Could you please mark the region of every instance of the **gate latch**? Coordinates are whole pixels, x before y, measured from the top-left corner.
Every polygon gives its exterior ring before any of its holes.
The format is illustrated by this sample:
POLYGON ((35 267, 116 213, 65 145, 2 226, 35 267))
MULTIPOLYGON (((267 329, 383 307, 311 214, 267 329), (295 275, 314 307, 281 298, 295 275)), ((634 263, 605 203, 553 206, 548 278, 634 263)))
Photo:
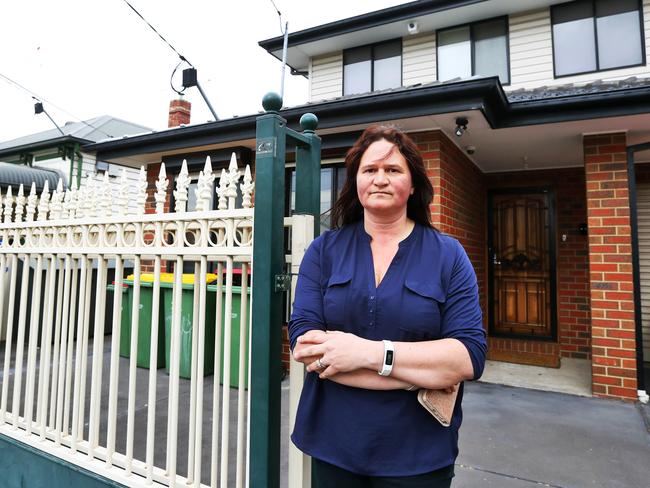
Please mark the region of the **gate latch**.
POLYGON ((275 287, 274 285, 275 292, 282 292, 290 290, 291 282, 291 274, 276 274, 275 277, 275 287))

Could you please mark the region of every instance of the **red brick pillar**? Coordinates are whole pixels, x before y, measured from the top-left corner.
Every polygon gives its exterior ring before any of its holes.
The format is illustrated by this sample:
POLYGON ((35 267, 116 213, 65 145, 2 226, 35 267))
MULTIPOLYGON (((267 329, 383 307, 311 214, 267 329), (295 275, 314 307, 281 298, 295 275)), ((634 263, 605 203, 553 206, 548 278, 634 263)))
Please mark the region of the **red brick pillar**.
POLYGON ((594 395, 630 399, 637 398, 635 329, 630 218, 626 154, 626 134, 608 134, 584 137, 584 148, 587 208, 589 233, 589 260, 592 330, 592 388, 594 395))
POLYGON ((439 230, 458 239, 464 247, 473 265, 476 272, 484 317, 487 318, 486 297, 486 286, 487 274, 485 257, 486 241, 486 192, 483 174, 466 155, 440 130, 410 134, 422 155, 429 179, 434 189, 434 198, 430 207, 432 224, 439 230))

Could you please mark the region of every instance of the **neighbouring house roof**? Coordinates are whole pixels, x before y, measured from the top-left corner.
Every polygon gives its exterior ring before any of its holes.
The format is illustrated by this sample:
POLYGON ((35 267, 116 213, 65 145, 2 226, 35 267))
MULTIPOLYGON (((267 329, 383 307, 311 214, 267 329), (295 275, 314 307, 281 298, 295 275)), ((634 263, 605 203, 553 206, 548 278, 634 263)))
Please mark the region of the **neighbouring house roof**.
POLYGON ((103 115, 83 122, 69 122, 62 126, 63 135, 55 128, 49 130, 28 135, 8 141, 0 142, 0 157, 17 154, 22 152, 31 151, 53 147, 63 143, 74 143, 85 144, 98 141, 102 139, 122 137, 128 134, 134 134, 152 131, 149 128, 107 115, 103 115))
POLYGON ((64 179, 63 175, 56 170, 39 168, 0 162, 0 188, 5 189, 9 186, 12 186, 13 195, 16 195, 20 184, 24 185, 24 189, 25 195, 29 193, 32 182, 35 183, 36 191, 41 192, 47 180, 50 190, 55 189, 60 177, 64 179))
MULTIPOLYGON (((650 79, 632 78, 618 82, 596 82, 585 85, 575 84, 543 89, 519 90, 508 93, 504 91, 497 77, 475 78, 430 83, 320 101, 284 109, 279 112, 292 128, 299 128, 299 118, 308 111, 318 115, 320 129, 366 124, 384 120, 391 120, 472 110, 480 110, 492 128, 503 128, 646 113, 650 112, 650 79)), ((250 115, 111 140, 85 145, 84 150, 97 153, 97 157, 106 160, 137 154, 171 151, 255 138, 255 121, 259 114, 250 115)), ((328 138, 337 138, 333 135, 323 137, 323 149, 328 147, 328 138)))

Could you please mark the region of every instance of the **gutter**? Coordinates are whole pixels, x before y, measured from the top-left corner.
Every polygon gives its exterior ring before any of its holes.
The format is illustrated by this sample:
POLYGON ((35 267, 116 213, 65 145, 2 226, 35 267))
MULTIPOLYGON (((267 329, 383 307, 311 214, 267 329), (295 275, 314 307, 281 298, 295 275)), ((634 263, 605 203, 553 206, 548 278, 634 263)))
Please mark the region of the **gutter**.
MULTIPOLYGON (((405 88, 303 105, 281 110, 280 115, 287 120, 289 127, 298 129, 300 117, 307 112, 315 113, 319 119, 319 130, 351 125, 366 124, 385 120, 469 110, 481 110, 492 128, 498 127, 508 103, 497 77, 490 77, 412 88, 405 88)), ((259 113, 192 126, 175 128, 155 133, 83 145, 84 152, 97 152, 97 158, 105 160, 139 154, 168 151, 255 138, 255 124, 259 113)))
MULTIPOLYGON (((287 120, 289 128, 299 129, 299 118, 306 112, 315 113, 319 119, 319 129, 327 129, 414 117, 472 110, 481 110, 491 128, 496 129, 638 114, 650 113, 650 85, 624 88, 611 91, 516 102, 509 102, 497 77, 489 77, 396 89, 302 105, 279 111, 280 115, 287 120)), ((193 148, 201 146, 232 142, 255 138, 255 122, 259 113, 192 126, 169 129, 159 132, 83 145, 84 151, 96 152, 99 159, 110 160, 115 158, 193 148)))

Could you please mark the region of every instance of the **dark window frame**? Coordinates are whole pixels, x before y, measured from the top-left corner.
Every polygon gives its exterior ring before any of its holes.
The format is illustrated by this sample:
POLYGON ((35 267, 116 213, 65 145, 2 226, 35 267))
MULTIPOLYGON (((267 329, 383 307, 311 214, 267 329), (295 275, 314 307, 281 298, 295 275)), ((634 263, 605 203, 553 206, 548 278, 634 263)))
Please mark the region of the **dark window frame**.
POLYGON ((558 75, 556 71, 554 26, 555 25, 554 16, 554 9, 574 2, 572 1, 554 5, 550 7, 551 31, 552 46, 553 66, 553 74, 555 79, 609 71, 625 69, 634 67, 645 66, 646 64, 645 36, 642 0, 637 0, 639 16, 639 22, 641 46, 641 63, 620 66, 608 68, 600 68, 600 59, 598 47, 598 29, 596 19, 596 0, 591 0, 593 15, 591 18, 594 20, 593 25, 593 31, 595 44, 596 66, 596 70, 585 71, 566 74, 558 75))
POLYGON ((507 15, 503 15, 469 23, 460 24, 442 29, 438 29, 436 32, 436 80, 441 81, 439 77, 439 65, 440 67, 438 51, 440 46, 439 39, 439 33, 464 27, 469 27, 470 34, 471 68, 472 76, 476 76, 475 72, 476 68, 475 61, 475 50, 474 29, 476 25, 503 19, 505 26, 506 48, 506 58, 507 74, 508 78, 507 82, 500 81, 502 86, 507 86, 511 84, 510 44, 509 33, 509 18, 507 15))
POLYGON ((400 37, 375 43, 367 44, 343 50, 342 55, 342 64, 343 68, 342 79, 342 96, 350 96, 359 95, 363 93, 358 93, 345 95, 345 59, 346 51, 354 49, 370 47, 371 55, 370 62, 371 60, 370 77, 370 92, 376 91, 374 87, 374 76, 375 48, 387 44, 399 41, 400 47, 400 65, 399 74, 400 78, 399 87, 403 86, 403 41, 402 37, 400 37))

